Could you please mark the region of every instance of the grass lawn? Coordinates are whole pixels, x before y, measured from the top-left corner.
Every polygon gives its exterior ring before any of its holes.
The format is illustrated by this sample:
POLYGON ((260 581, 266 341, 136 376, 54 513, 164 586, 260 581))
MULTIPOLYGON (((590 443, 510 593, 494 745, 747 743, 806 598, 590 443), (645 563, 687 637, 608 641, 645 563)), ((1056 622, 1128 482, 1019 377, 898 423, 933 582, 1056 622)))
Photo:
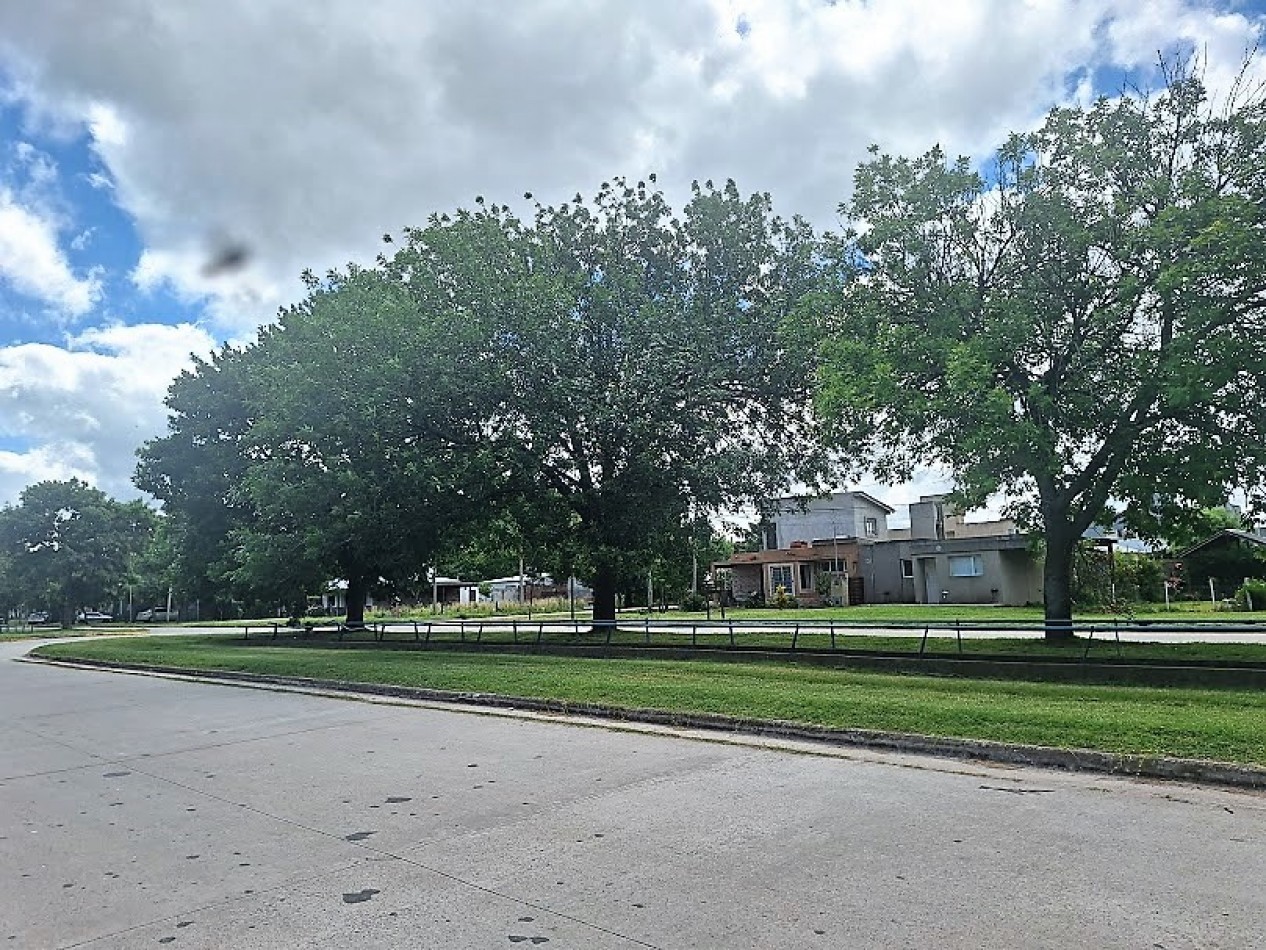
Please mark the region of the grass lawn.
POLYGON ((46 657, 109 660, 208 670, 227 670, 494 693, 676 711, 707 712, 831 726, 864 728, 1141 754, 1157 754, 1266 765, 1266 692, 1108 687, 872 674, 771 663, 714 663, 702 661, 602 660, 559 657, 320 647, 269 646, 214 637, 164 637, 45 645, 34 652, 46 657))

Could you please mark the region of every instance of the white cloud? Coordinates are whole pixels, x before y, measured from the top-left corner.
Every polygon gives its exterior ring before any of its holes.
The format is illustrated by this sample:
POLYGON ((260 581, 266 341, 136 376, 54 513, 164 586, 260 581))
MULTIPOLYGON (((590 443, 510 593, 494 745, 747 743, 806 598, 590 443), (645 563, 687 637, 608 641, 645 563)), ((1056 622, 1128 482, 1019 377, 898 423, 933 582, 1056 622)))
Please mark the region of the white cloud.
POLYGON ((121 205, 137 222, 148 251, 135 276, 151 285, 166 280, 190 297, 219 301, 213 312, 233 330, 270 318, 278 301, 298 295, 297 273, 372 257, 378 236, 482 194, 506 202, 527 191, 558 201, 618 173, 638 177, 652 171, 679 198, 691 177, 736 178, 742 188, 772 191, 782 207, 828 225, 869 142, 908 153, 941 140, 951 152, 983 153, 1010 129, 1033 123, 1050 105, 1075 96, 1087 66, 1151 66, 1158 48, 1180 40, 1238 57, 1256 27, 1242 15, 1217 13, 1198 0, 937 0, 838 0, 688 0, 626 4, 538 2, 508 6, 383 0, 368 8, 329 1, 301 5, 239 1, 183 4, 146 0, 83 11, 71 0, 0 7, 10 69, 40 114, 74 115, 89 131, 121 205), (225 234, 250 245, 255 268, 210 284, 199 273, 209 245, 225 234))
POLYGON ((135 496, 130 483, 136 448, 145 440, 165 431, 167 415, 162 400, 172 379, 190 364, 190 354, 208 355, 215 342, 203 328, 187 324, 176 326, 148 324, 93 328, 68 339, 65 346, 26 343, 0 348, 0 436, 28 444, 26 450, 0 452, 0 502, 13 499, 24 482, 47 478, 81 477, 116 495, 135 496))
POLYGON ((57 228, 53 220, 22 204, 11 190, 0 186, 0 278, 18 292, 41 301, 63 314, 71 316, 81 316, 91 310, 99 299, 101 289, 96 275, 77 276, 59 246, 57 228))

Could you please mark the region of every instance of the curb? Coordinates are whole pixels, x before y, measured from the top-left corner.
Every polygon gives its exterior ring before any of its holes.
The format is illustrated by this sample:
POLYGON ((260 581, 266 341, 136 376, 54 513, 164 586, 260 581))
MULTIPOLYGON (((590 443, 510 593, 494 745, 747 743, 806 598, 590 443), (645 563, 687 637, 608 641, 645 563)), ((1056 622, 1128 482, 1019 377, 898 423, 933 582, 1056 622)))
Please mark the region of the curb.
POLYGON ((285 687, 301 690, 423 701, 529 711, 802 741, 882 751, 1126 777, 1266 790, 1266 768, 1207 760, 1135 755, 1077 749, 1072 750, 989 741, 851 728, 818 726, 704 713, 684 713, 505 695, 343 681, 90 660, 61 660, 27 655, 19 661, 62 667, 138 673, 153 673, 231 685, 235 683, 285 687))

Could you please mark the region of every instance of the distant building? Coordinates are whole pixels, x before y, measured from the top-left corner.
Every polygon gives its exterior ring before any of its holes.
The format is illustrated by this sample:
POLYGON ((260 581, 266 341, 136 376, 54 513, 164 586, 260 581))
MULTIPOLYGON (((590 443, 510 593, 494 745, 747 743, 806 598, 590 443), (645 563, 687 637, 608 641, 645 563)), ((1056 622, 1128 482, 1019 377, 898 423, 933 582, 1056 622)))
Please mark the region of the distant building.
POLYGON ((505 603, 521 603, 549 599, 574 597, 577 602, 590 602, 594 593, 591 588, 573 577, 570 581, 556 582, 549 574, 525 574, 491 579, 476 585, 480 589, 479 598, 480 602, 505 603))
POLYGON ((887 519, 895 509, 863 492, 841 492, 818 499, 776 499, 763 532, 764 550, 736 555, 713 565, 714 570, 728 571, 732 596, 740 603, 753 600, 771 601, 781 593, 805 605, 880 603, 968 603, 1024 605, 1042 600, 1041 561, 1034 555, 1029 538, 1009 519, 970 523, 939 496, 926 496, 909 506, 909 528, 888 528, 887 519))

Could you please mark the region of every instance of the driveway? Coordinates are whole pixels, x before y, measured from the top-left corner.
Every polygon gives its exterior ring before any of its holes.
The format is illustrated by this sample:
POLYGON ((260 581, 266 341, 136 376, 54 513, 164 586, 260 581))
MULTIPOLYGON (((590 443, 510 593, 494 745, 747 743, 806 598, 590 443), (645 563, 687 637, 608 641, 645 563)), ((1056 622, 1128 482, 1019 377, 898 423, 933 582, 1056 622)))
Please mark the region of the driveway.
POLYGON ((822 754, 466 711, 381 704, 8 662, 31 644, 0 644, 0 946, 123 948, 428 947, 555 948, 1130 947, 1258 947, 1266 930, 1266 800, 1253 794, 876 754, 822 754))

